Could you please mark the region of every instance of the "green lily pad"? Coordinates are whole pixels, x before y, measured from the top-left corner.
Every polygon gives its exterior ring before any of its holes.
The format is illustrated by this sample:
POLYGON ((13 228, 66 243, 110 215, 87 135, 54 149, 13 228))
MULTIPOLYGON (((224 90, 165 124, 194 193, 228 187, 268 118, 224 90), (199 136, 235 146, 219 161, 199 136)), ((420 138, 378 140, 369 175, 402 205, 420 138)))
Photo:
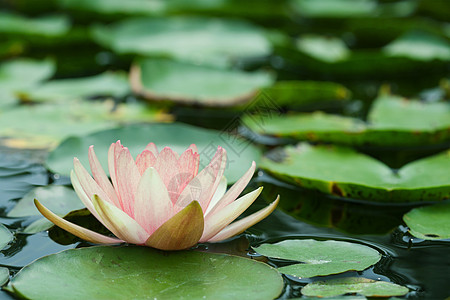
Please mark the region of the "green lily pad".
POLYGON ((110 144, 120 139, 123 145, 127 146, 134 157, 143 150, 149 142, 154 142, 161 151, 165 145, 180 153, 193 143, 197 145, 201 159, 200 164, 201 169, 207 165, 213 156, 219 145, 227 150, 228 160, 225 175, 230 183, 234 182, 240 178, 250 166, 252 160, 259 162, 261 151, 249 142, 238 138, 226 131, 221 132, 214 130, 204 129, 180 123, 159 124, 132 126, 97 132, 83 137, 72 137, 64 141, 53 151, 49 154, 46 165, 52 172, 67 175, 73 167, 73 157, 78 157, 84 165, 88 167, 88 147, 94 144, 96 153, 106 172, 107 170, 107 154, 110 144))
POLYGON ((259 88, 273 84, 273 79, 269 73, 265 72, 245 72, 237 70, 230 70, 206 66, 201 66, 193 64, 160 59, 141 59, 132 68, 130 76, 134 92, 149 100, 169 100, 176 103, 194 104, 198 104, 206 106, 232 106, 246 102, 252 98, 259 88))
POLYGON ((375 100, 369 113, 367 122, 355 118, 325 114, 320 112, 310 113, 300 113, 277 116, 271 115, 245 115, 242 121, 248 128, 257 133, 275 136, 293 138, 301 140, 338 143, 343 145, 368 146, 418 146, 440 144, 450 141, 450 106, 447 102, 426 103, 403 99, 397 96, 383 95, 375 100))
POLYGON ((439 60, 448 61, 450 60, 450 42, 443 38, 426 33, 418 32, 411 32, 400 37, 384 47, 383 50, 388 56, 394 56, 407 57, 411 59, 423 61, 439 60))
POLYGON ((300 37, 296 43, 297 49, 307 54, 312 57, 325 62, 335 62, 347 59, 351 53, 344 42, 340 39, 336 38, 329 38, 320 36, 310 35, 300 37))
POLYGON ((408 288, 389 282, 379 281, 358 277, 350 277, 346 278, 340 278, 323 281, 312 282, 303 287, 301 291, 304 296, 329 297, 336 296, 348 293, 356 293, 371 297, 403 296, 409 292, 408 288))
POLYGON ((131 92, 126 73, 121 73, 105 72, 105 73, 94 76, 70 79, 62 79, 54 80, 43 83, 38 86, 31 89, 21 91, 20 96, 22 100, 35 101, 52 101, 72 99, 79 99, 97 96, 101 96, 122 97, 131 92))
MULTIPOLYGON (((23 198, 18 201, 16 205, 7 215, 9 217, 18 217, 41 216, 34 204, 34 199, 38 199, 41 203, 58 215, 62 217, 74 210, 81 209, 85 207, 74 191, 70 188, 63 186, 52 185, 48 186, 35 188, 26 194, 23 198)), ((35 233, 49 228, 54 224, 43 217, 42 217, 25 228, 24 233, 35 233)))
POLYGON ((278 81, 269 87, 262 88, 261 92, 269 97, 280 106, 286 106, 290 108, 295 108, 309 106, 317 107, 328 106, 331 104, 338 105, 342 105, 345 101, 350 98, 351 92, 345 87, 337 83, 331 82, 307 81, 293 80, 291 81, 278 81))
POLYGON ((314 147, 307 144, 300 144, 296 147, 289 146, 280 151, 281 160, 276 161, 266 158, 261 162, 261 167, 271 175, 299 186, 343 197, 380 202, 395 202, 399 203, 423 201, 439 201, 450 197, 450 176, 448 172, 450 165, 450 152, 448 151, 412 162, 404 166, 395 173, 388 167, 382 163, 370 157, 350 149, 336 146, 318 146, 314 147))
POLYGON ((50 103, 28 106, 24 105, 10 108, 6 110, 0 111, 0 135, 3 139, 1 144, 14 148, 51 149, 57 146, 60 141, 72 135, 81 135, 91 133, 103 129, 116 127, 118 124, 157 121, 164 121, 168 119, 167 115, 161 113, 144 105, 136 104, 121 104, 115 109, 113 101, 69 101, 71 102, 50 103))
POLYGON ((55 65, 53 61, 48 59, 39 61, 30 59, 16 59, 5 62, 0 65, 0 106, 12 104, 16 102, 16 95, 19 90, 34 87, 40 82, 47 79, 52 76, 55 71, 55 65))
POLYGON ((324 0, 320 1, 308 0, 293 0, 291 3, 294 11, 305 17, 326 17, 333 18, 356 17, 369 17, 375 12, 377 5, 376 1, 370 0, 324 0))
POLYGON ((167 56, 196 63, 204 63, 218 65, 230 64, 235 59, 265 56, 271 53, 271 46, 262 29, 244 21, 215 19, 195 17, 173 17, 171 18, 137 18, 126 20, 116 24, 105 26, 100 25, 94 26, 92 31, 94 39, 102 45, 107 47, 120 54, 137 54, 145 56, 167 56))
POLYGON ((36 18, 29 18, 12 13, 0 12, 0 34, 9 34, 38 37, 45 38, 49 38, 60 37, 66 34, 69 30, 71 25, 69 19, 65 16, 61 15, 47 16, 36 18))
POLYGON ((273 244, 263 244, 254 250, 265 256, 301 262, 301 263, 278 268, 280 272, 286 274, 302 278, 307 277, 322 276, 341 273, 352 270, 361 271, 377 263, 381 258, 381 254, 372 248, 359 244, 332 240, 324 241, 310 240, 287 240, 273 244))
POLYGON ((186 298, 193 299, 274 299, 281 293, 284 284, 280 274, 274 269, 263 263, 241 257, 192 251, 164 252, 145 247, 110 247, 104 246, 68 250, 41 258, 21 270, 10 282, 6 289, 22 297, 32 299, 60 299, 68 295, 93 299, 143 299, 147 298, 170 299, 186 298), (46 279, 46 285, 42 284, 42 278, 46 279))
POLYGON ((0 286, 3 286, 7 281, 8 283, 9 277, 9 272, 8 268, 4 267, 0 267, 0 286))
POLYGON ((2 224, 0 224, 0 250, 4 249, 8 243, 12 241, 13 237, 12 233, 10 232, 8 228, 7 228, 2 224))
POLYGON ((415 237, 426 240, 431 240, 450 239, 450 203, 440 203, 429 206, 414 208, 403 216, 403 220, 409 228, 410 233, 415 237))

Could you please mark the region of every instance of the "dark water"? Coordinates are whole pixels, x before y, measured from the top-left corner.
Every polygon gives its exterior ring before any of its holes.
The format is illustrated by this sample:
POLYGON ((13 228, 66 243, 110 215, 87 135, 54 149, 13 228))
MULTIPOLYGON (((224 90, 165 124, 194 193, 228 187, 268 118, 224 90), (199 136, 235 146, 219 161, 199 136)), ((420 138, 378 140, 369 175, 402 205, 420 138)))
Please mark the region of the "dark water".
MULTIPOLYGON (((383 256, 382 260, 374 266, 361 272, 348 272, 333 276, 358 276, 392 282, 406 286, 411 290, 406 299, 444 299, 450 295, 448 284, 450 280, 450 242, 446 241, 432 242, 413 239, 406 232, 401 219, 403 214, 410 210, 413 206, 398 206, 377 205, 366 203, 351 202, 325 196, 319 193, 303 190, 277 181, 260 172, 251 184, 249 188, 261 185, 265 187, 262 197, 245 213, 250 213, 264 206, 279 193, 282 199, 278 209, 269 217, 253 227, 244 235, 226 243, 202 245, 198 248, 218 252, 223 252, 247 256, 253 254, 248 245, 255 246, 263 242, 275 242, 287 239, 301 239, 310 238, 322 240, 333 239, 361 243, 377 249, 383 256)), ((14 233, 14 240, 0 253, 0 266, 8 267, 12 276, 22 267, 43 256, 79 246, 79 243, 62 245, 52 240, 46 232, 29 235, 18 232, 30 221, 25 218, 7 218, 6 213, 14 206, 15 201, 35 186, 47 184, 52 178, 40 164, 25 160, 23 156, 2 153, 0 157, 0 221, 14 233)), ((286 286, 281 298, 300 297, 300 288, 309 282, 322 278, 300 279, 290 276, 285 276, 286 286)), ((0 290, 0 299, 14 299, 11 295, 0 290)), ((268 260, 269 265, 281 266, 284 262, 268 260)), ((265 260, 257 255, 255 258, 265 260)))

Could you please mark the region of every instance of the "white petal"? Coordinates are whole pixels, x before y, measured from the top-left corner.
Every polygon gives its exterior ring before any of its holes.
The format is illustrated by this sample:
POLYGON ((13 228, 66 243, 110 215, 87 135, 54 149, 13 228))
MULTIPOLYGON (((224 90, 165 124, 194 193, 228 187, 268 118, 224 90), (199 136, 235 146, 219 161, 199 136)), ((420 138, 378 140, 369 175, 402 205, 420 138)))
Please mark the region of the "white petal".
POLYGON ((222 176, 222 178, 216 191, 213 196, 209 205, 205 213, 205 216, 209 215, 208 214, 217 203, 221 200, 225 193, 227 188, 227 180, 225 176, 222 176))

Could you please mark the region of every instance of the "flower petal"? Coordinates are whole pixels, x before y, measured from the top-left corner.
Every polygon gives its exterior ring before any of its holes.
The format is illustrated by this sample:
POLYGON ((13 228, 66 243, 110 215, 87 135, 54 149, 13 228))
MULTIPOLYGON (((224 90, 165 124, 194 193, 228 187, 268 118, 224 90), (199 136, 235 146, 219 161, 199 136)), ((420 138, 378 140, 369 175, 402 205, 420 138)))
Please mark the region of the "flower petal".
POLYGON ((211 200, 222 178, 226 165, 226 151, 219 146, 215 155, 208 166, 203 169, 197 176, 193 178, 181 193, 175 205, 177 207, 182 207, 194 200, 199 202, 204 212, 206 211, 211 200))
POLYGON ((205 215, 206 217, 209 213, 223 197, 226 192, 227 186, 227 180, 225 176, 222 176, 222 178, 217 189, 212 198, 208 207, 208 208, 205 213, 205 215))
MULTIPOLYGON (((253 176, 256 166, 255 162, 253 161, 251 166, 241 178, 227 191, 220 201, 216 203, 214 207, 210 209, 205 217, 209 214, 213 214, 220 210, 231 203, 240 195, 247 185, 253 176)), ((213 205, 212 203, 209 205, 213 205)))
POLYGON ((135 207, 134 218, 150 235, 164 223, 173 216, 173 206, 166 188, 155 168, 149 167, 142 176, 138 186, 135 201, 135 207))
POLYGON ((198 149, 196 145, 195 144, 191 144, 188 148, 189 150, 190 148, 193 152, 194 153, 198 153, 198 149))
POLYGON ((100 188, 104 190, 110 200, 118 207, 120 207, 119 201, 115 190, 107 176, 100 163, 95 153, 93 145, 89 146, 89 161, 91 169, 92 174, 95 180, 100 187, 100 188))
MULTIPOLYGON (((116 167, 115 168, 116 164, 117 157, 119 153, 123 148, 123 147, 120 142, 120 140, 119 139, 116 143, 112 143, 109 149, 108 154, 108 167, 111 179, 113 186, 115 189, 117 195, 117 186, 118 186, 117 182, 116 167)), ((119 202, 121 201, 119 197, 119 202)))
POLYGON ((101 197, 107 201, 111 203, 115 203, 109 197, 106 193, 97 183, 91 176, 78 159, 75 156, 74 161, 74 170, 77 178, 81 186, 86 194, 89 198, 93 196, 91 195, 97 194, 101 197))
POLYGON ((166 146, 160 153, 157 158, 154 166, 165 185, 168 191, 168 192, 173 204, 179 196, 178 189, 179 177, 178 164, 178 155, 173 150, 166 146))
POLYGON ((248 228, 259 222, 265 218, 272 213, 275 209, 279 201, 279 194, 275 201, 266 207, 238 221, 232 223, 226 227, 214 236, 207 241, 210 242, 216 242, 224 240, 243 232, 248 228))
MULTIPOLYGON (((115 167, 116 171, 117 179, 117 187, 116 187, 121 203, 123 211, 133 218, 134 216, 134 199, 137 189, 138 184, 141 176, 135 162, 128 149, 129 148, 124 147, 118 154, 115 167)), ((101 195, 98 196, 103 199, 101 195)))
POLYGON ((207 218, 205 218, 205 228, 201 239, 199 240, 202 242, 207 241, 214 236, 233 221, 240 215, 252 204, 262 191, 262 186, 256 190, 249 193, 241 197, 227 206, 221 210, 213 214, 209 214, 207 218))
POLYGON ((149 235, 138 223, 127 214, 118 208, 111 204, 101 199, 98 195, 93 195, 92 202, 96 210, 102 219, 105 223, 107 228, 118 237, 123 240, 129 243, 136 244, 144 244, 147 239, 149 235))
POLYGON ((136 164, 141 175, 145 172, 145 170, 149 168, 154 166, 156 161, 156 157, 153 152, 152 152, 148 150, 145 150, 137 156, 136 160, 136 164))
POLYGON ((178 194, 182 192, 182 191, 191 180, 198 174, 199 164, 200 160, 199 159, 199 154, 192 151, 192 149, 189 149, 182 153, 182 154, 178 160, 178 194))
POLYGON ((78 225, 72 223, 60 217, 49 210, 44 206, 36 199, 34 201, 35 205, 42 215, 59 227, 84 240, 92 243, 105 244, 114 244, 124 242, 118 239, 109 237, 95 232, 82 227, 78 225))
POLYGON ((155 157, 157 157, 159 153, 159 152, 156 145, 152 142, 150 142, 146 147, 144 151, 147 150, 153 153, 155 157))
POLYGON ((148 246, 163 250, 182 250, 193 246, 198 243, 199 240, 202 235, 204 226, 203 212, 201 207, 197 201, 193 201, 187 206, 166 222, 151 235, 145 243, 148 246))

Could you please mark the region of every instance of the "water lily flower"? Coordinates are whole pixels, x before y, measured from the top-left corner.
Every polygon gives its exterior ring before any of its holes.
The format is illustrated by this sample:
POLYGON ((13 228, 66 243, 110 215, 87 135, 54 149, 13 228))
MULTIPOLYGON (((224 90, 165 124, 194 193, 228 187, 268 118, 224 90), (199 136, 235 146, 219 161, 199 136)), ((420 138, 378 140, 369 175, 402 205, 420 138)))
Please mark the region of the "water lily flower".
POLYGON ((72 184, 78 196, 92 214, 118 238, 114 238, 100 234, 72 223, 58 216, 35 200, 36 207, 48 219, 61 228, 89 242, 107 244, 124 242, 166 250, 176 250, 189 248, 200 242, 217 242, 241 233, 251 226, 268 216, 275 208, 279 201, 279 197, 272 203, 259 211, 237 221, 232 222, 251 205, 262 191, 261 187, 239 198, 238 197, 251 179, 255 170, 255 161, 246 172, 227 192, 227 181, 223 175, 226 165, 227 156, 225 150, 219 146, 211 162, 199 173, 200 158, 196 146, 192 145, 180 155, 167 147, 160 152, 153 143, 148 144, 144 151, 134 160, 127 148, 118 141, 110 146, 108 156, 108 164, 111 181, 101 166, 92 145, 89 149, 89 160, 92 177, 78 159, 74 157, 74 169, 71 173, 72 184))

